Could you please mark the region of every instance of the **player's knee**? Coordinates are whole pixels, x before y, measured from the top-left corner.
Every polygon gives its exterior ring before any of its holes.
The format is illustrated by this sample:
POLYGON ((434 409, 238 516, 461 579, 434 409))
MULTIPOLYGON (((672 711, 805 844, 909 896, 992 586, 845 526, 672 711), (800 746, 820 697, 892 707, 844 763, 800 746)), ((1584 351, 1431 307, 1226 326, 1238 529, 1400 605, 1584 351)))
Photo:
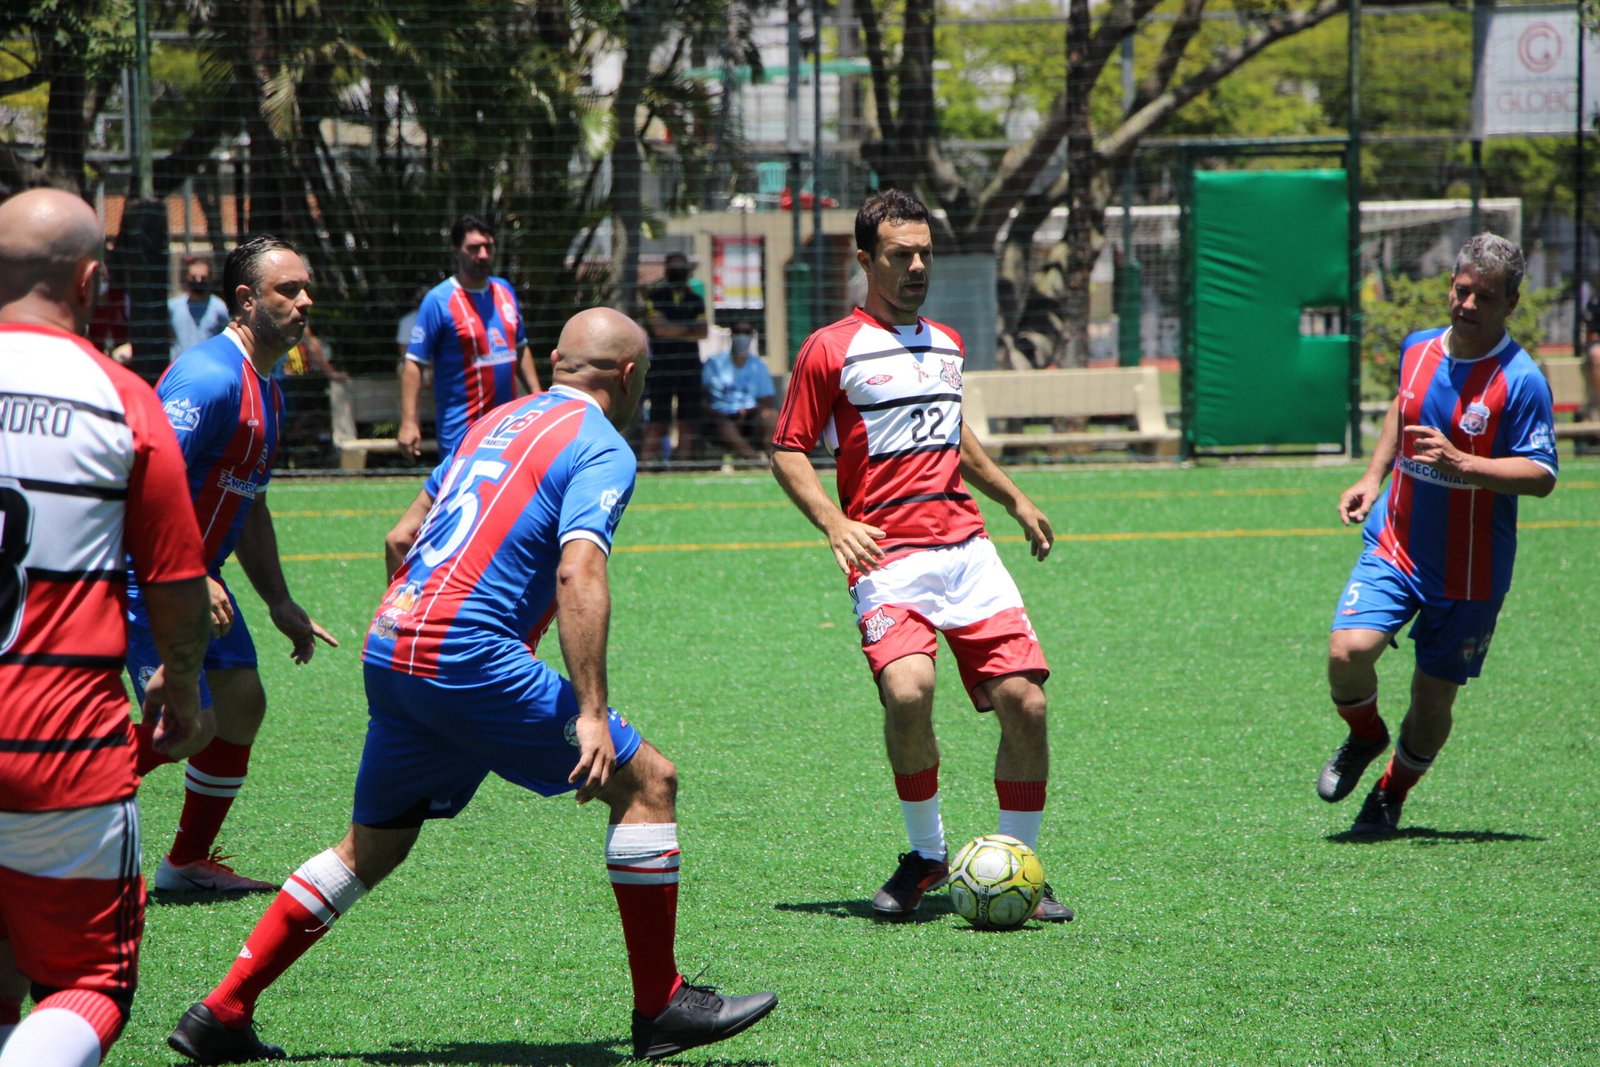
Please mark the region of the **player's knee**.
POLYGON ((1369 669, 1381 653, 1387 638, 1383 635, 1378 635, 1375 641, 1369 631, 1335 630, 1330 633, 1328 666, 1330 681, 1336 683, 1352 673, 1369 669))

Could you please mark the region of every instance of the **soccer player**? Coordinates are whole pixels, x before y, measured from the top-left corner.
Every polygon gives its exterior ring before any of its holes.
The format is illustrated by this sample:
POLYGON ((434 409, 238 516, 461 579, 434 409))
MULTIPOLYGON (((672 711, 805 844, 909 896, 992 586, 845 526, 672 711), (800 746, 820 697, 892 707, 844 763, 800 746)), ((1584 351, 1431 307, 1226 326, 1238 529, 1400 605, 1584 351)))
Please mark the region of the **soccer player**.
POLYGON ((1394 832, 1409 791, 1431 766, 1451 731, 1453 705, 1460 687, 1480 673, 1512 575, 1519 495, 1546 496, 1555 488, 1558 470, 1550 389, 1531 357, 1510 338, 1505 322, 1517 306, 1525 259, 1516 244, 1487 232, 1470 238, 1457 255, 1449 289, 1449 327, 1412 333, 1404 342, 1399 392, 1389 410, 1366 473, 1338 499, 1339 516, 1345 524, 1364 520, 1363 549, 1334 611, 1327 669, 1335 708, 1350 732, 1319 775, 1318 794, 1333 803, 1352 793, 1368 764, 1389 746, 1390 734, 1379 712, 1376 662, 1402 626, 1415 617, 1410 633, 1416 649, 1409 704, 1389 765, 1366 799, 1350 831, 1358 836, 1394 832))
POLYGON ((472 423, 488 411, 515 398, 517 376, 530 394, 541 389, 517 298, 507 280, 490 275, 496 250, 495 230, 489 223, 470 214, 456 218, 449 237, 457 272, 427 293, 421 303, 401 368, 401 410, 397 439, 403 453, 414 458, 421 455, 418 403, 424 367, 432 367, 437 437, 441 459, 448 459, 472 423))
POLYGON ((149 387, 81 339, 103 280, 101 226, 87 203, 62 191, 40 189, 17 194, 0 205, 0 694, 0 1063, 4 1067, 85 1067, 99 1063, 125 1024, 137 983, 137 958, 144 922, 145 889, 138 865, 139 839, 133 730, 119 674, 124 650, 124 579, 128 558, 144 586, 152 634, 167 666, 149 679, 145 716, 154 719, 153 745, 177 757, 204 745, 212 726, 198 699, 198 681, 208 630, 201 538, 191 509, 170 505, 184 496, 184 467, 175 437, 149 387), (19 1023, 21 1000, 30 982, 35 1008, 19 1023))
MULTIPOLYGON (((176 837, 156 872, 155 887, 160 893, 276 891, 276 885, 233 872, 214 847, 220 827, 246 779, 251 749, 267 709, 252 638, 220 571, 232 553, 268 609, 273 624, 290 640, 295 663, 309 663, 319 639, 336 648, 338 642, 292 599, 284 577, 266 494, 283 418, 283 396, 269 372, 278 359, 301 338, 311 301, 307 265, 288 241, 260 235, 237 245, 226 261, 222 283, 232 318, 222 333, 188 350, 166 370, 156 387, 167 418, 175 430, 188 468, 188 493, 204 539, 213 632, 201 685, 202 704, 215 707, 216 739, 187 762, 185 796, 176 837)), ((128 673, 142 699, 146 679, 163 660, 153 642, 141 585, 130 585, 128 673)), ((140 774, 170 760, 148 746, 148 728, 141 727, 140 774)))
POLYGON ((455 817, 489 772, 546 796, 575 790, 579 805, 597 798, 610 808, 604 855, 620 914, 634 986, 634 1055, 653 1058, 733 1036, 766 1015, 777 1003, 770 993, 729 998, 685 982, 673 958, 679 862, 675 815, 676 768, 607 703, 608 552, 634 485, 636 461, 621 435, 636 410, 650 361, 640 326, 611 309, 590 309, 568 320, 553 356, 553 388, 498 408, 473 426, 456 455, 442 462, 388 540, 405 555, 369 628, 364 655, 370 722, 356 782, 352 823, 343 841, 303 863, 257 925, 221 985, 186 1012, 168 1041, 174 1049, 205 1064, 282 1057, 283 1051, 256 1036, 252 1020, 261 993, 408 855, 426 819, 455 817), (570 681, 531 654, 553 617, 559 621, 559 638, 570 681))
MULTIPOLYGON (((1018 591, 990 542, 966 481, 1005 506, 1022 528, 1034 557, 1042 562, 1051 548, 1052 530, 1046 517, 985 454, 961 418, 963 347, 955 332, 918 314, 927 294, 932 250, 928 209, 910 193, 892 190, 867 198, 856 217, 857 259, 867 276, 866 301, 847 318, 814 332, 799 352, 774 439, 773 472, 802 513, 823 533, 850 586, 866 655, 885 711, 885 742, 911 848, 871 903, 878 916, 899 920, 915 914, 925 893, 943 884, 949 874, 938 787, 939 751, 932 724, 937 633, 943 633, 975 708, 996 713, 1001 733, 994 773, 1000 831, 1036 848, 1049 772, 1044 683, 1049 671, 1018 591), (821 438, 836 455, 839 505, 829 497, 807 455, 821 438)), ((1074 915, 1047 888, 1036 918, 1068 922, 1074 915)))

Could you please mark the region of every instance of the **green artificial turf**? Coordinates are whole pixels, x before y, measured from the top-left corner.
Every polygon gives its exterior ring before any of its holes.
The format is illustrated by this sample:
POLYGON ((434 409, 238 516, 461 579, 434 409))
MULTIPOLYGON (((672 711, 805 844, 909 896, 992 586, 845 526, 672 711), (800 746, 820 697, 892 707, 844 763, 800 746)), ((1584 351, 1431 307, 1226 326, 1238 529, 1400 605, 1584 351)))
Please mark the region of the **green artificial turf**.
MULTIPOLYGON (((1325 696, 1326 625, 1360 542, 1335 519, 1336 496, 1359 472, 1354 465, 1018 470, 1015 477, 1052 518, 1059 538, 1049 561, 1034 564, 1002 509, 985 509, 1050 660, 1052 778, 1040 852, 1059 899, 1079 910, 1076 923, 994 934, 970 930, 933 896, 924 921, 885 926, 864 905, 905 847, 875 703, 842 579, 820 539, 766 477, 643 477, 622 525, 610 568, 614 598, 610 677, 613 702, 680 766, 683 863, 678 949, 681 968, 729 991, 777 990, 778 1011, 741 1037, 676 1059, 715 1064, 1600 1064, 1600 751, 1593 650, 1600 645, 1600 463, 1569 460, 1553 497, 1525 503, 1517 576, 1483 678, 1462 692, 1452 743, 1406 805, 1400 837, 1359 843, 1344 836, 1363 793, 1329 807, 1312 790, 1318 769, 1344 733, 1325 696)), ((603 813, 489 782, 461 819, 428 826, 412 858, 267 993, 257 1015, 264 1035, 307 1064, 615 1064, 627 1058, 630 997, 619 926, 603 867, 603 813)), ((297 669, 234 564, 230 578, 258 643, 270 707, 248 783, 220 841, 243 873, 279 879, 343 834, 365 721, 358 648, 383 584, 382 535, 417 490, 415 481, 276 482, 270 494, 291 589, 344 644, 297 669)), ((136 1012, 110 1063, 170 1064, 163 1038, 184 1008, 218 981, 269 897, 202 903, 151 903, 136 1012)), ((953 845, 994 828, 993 718, 973 713, 946 658, 937 701, 946 825, 953 845)), ((168 846, 183 776, 166 767, 142 788, 147 873, 168 846)), ((1385 718, 1398 727, 1411 666, 1407 640, 1381 662, 1385 718)))

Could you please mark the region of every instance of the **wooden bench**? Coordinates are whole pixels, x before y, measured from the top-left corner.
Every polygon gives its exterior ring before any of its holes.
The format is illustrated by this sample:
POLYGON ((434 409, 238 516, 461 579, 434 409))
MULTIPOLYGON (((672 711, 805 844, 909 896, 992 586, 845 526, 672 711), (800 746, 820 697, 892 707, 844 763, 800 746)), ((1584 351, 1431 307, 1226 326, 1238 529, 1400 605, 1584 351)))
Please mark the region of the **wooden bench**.
POLYGON ((1150 455, 1176 455, 1181 434, 1168 426, 1160 394, 1159 371, 1154 367, 1143 367, 1089 368, 1012 371, 969 371, 964 374, 963 418, 986 451, 997 457, 1007 448, 1088 445, 1132 446, 1150 455), (1069 432, 1047 427, 1041 431, 1001 432, 993 428, 997 420, 1053 420, 1063 418, 1087 419, 1104 417, 1122 419, 1132 424, 1124 427, 1093 427, 1069 432))
POLYGON ((1553 430, 1558 438, 1600 438, 1600 420, 1584 420, 1583 415, 1588 406, 1588 396, 1584 380, 1583 360, 1571 357, 1547 359, 1541 362, 1551 388, 1555 411, 1558 416, 1565 413, 1574 413, 1575 421, 1563 421, 1558 417, 1553 430))
MULTIPOLYGON (((332 443, 338 451, 341 470, 365 470, 368 453, 400 454, 401 450, 392 432, 385 436, 369 436, 375 424, 398 425, 400 385, 397 377, 353 378, 346 381, 330 380, 328 384, 332 443)), ((418 398, 419 418, 424 424, 434 420, 434 402, 431 389, 423 387, 418 398)), ((425 453, 437 454, 438 448, 436 440, 424 439, 420 444, 425 453)))

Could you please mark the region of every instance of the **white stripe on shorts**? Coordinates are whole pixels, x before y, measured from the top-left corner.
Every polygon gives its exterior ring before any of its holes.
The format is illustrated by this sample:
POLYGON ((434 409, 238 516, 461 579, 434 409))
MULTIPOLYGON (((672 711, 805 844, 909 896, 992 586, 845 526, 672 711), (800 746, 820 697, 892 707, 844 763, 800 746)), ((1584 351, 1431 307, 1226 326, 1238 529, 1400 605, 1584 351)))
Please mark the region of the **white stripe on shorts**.
POLYGON ((30 812, 0 812, 0 866, 33 876, 61 879, 113 879, 136 876, 140 868, 140 842, 138 812, 133 798, 102 805, 62 811, 30 812))
POLYGON ((980 622, 1010 608, 1023 608, 1021 594, 988 537, 973 537, 959 544, 915 551, 863 575, 851 589, 858 618, 864 618, 885 605, 906 607, 919 613, 939 630, 950 630, 980 622))

